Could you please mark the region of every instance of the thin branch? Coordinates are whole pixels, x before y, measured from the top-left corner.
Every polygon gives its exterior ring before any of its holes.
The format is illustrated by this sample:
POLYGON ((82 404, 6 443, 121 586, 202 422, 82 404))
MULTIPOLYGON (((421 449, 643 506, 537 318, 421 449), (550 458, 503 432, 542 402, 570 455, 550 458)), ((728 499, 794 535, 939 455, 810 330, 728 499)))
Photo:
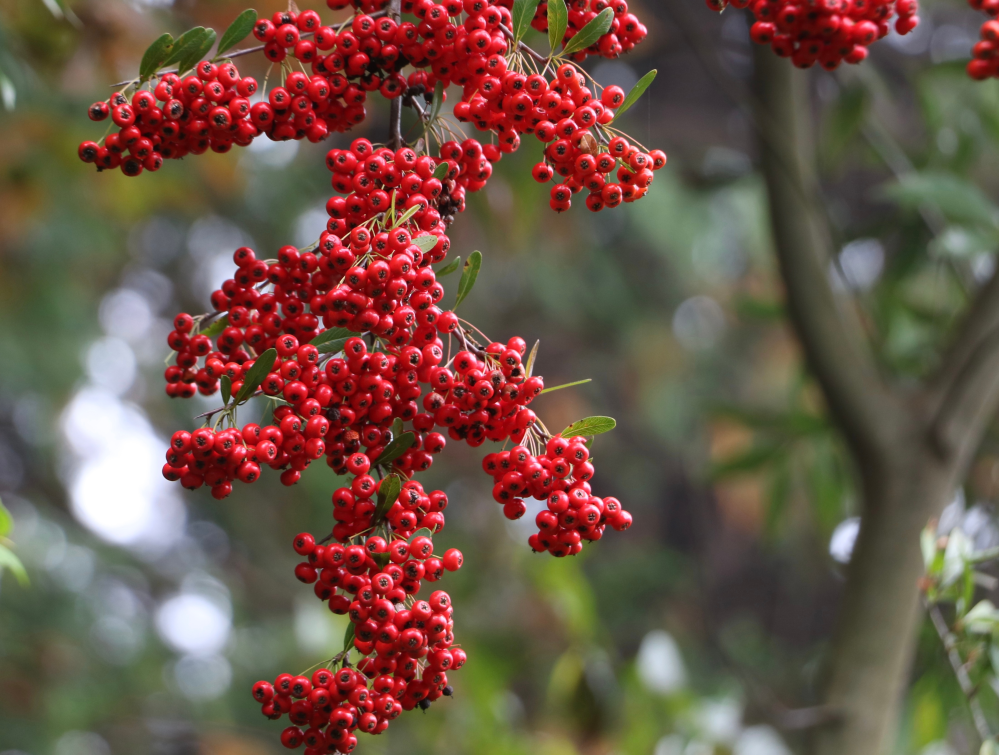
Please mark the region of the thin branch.
POLYGON ((977 692, 968 675, 963 662, 956 647, 956 638, 950 630, 937 605, 928 605, 927 609, 933 625, 947 653, 951 665, 960 687, 968 702, 977 732, 983 742, 990 740, 994 737, 977 696, 977 692))
POLYGON ((811 158, 803 153, 804 130, 799 118, 806 104, 795 99, 795 87, 802 75, 762 46, 757 48, 754 59, 758 85, 760 114, 755 121, 761 132, 762 165, 768 188, 771 219, 777 256, 785 286, 790 319, 802 343, 810 367, 821 386, 835 418, 858 458, 876 459, 892 444, 894 426, 903 414, 879 375, 855 311, 837 300, 830 283, 828 265, 833 253, 828 225, 815 187, 811 158))
MULTIPOLYGON (((521 41, 522 42, 517 42, 518 49, 527 54, 538 62, 545 65, 549 62, 549 58, 539 53, 521 41)), ((514 33, 510 28, 500 23, 500 28, 504 34, 509 40, 514 41, 514 33)))
MULTIPOLYGON (((394 150, 398 149, 403 145, 403 141, 401 125, 402 119, 402 98, 401 95, 394 98, 390 101, 390 136, 388 142, 388 146, 394 150)), ((391 0, 387 12, 390 18, 398 23, 401 17, 401 0, 391 0)))

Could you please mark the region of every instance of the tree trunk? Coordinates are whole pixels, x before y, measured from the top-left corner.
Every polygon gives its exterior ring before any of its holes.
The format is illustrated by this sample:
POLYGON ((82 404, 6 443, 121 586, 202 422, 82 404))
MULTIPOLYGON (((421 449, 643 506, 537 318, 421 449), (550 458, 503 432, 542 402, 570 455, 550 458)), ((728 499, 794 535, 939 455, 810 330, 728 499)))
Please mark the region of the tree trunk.
POLYGON ((810 740, 813 755, 884 755, 891 750, 920 620, 918 580, 923 571, 919 534, 930 518, 942 512, 980 439, 985 420, 996 408, 998 366, 993 309, 999 309, 999 282, 988 284, 954 343, 953 369, 923 389, 903 388, 885 381, 872 357, 863 328, 847 296, 835 294, 828 279, 834 251, 810 152, 812 131, 808 123, 809 102, 803 91, 807 75, 760 46, 755 57, 758 100, 754 112, 768 194, 775 249, 785 290, 789 318, 801 342, 809 368, 823 390, 830 416, 847 443, 860 492, 862 522, 849 569, 831 650, 825 662, 826 703, 838 721, 815 729, 810 740))
POLYGON ((921 616, 917 580, 924 570, 918 537, 930 518, 940 513, 954 493, 954 471, 943 466, 929 449, 911 442, 892 451, 888 467, 864 470, 861 529, 851 559, 834 641, 827 663, 828 684, 825 703, 842 717, 836 724, 815 731, 813 742, 815 755, 881 755, 891 751, 898 722, 899 705, 907 685, 910 664, 921 616))

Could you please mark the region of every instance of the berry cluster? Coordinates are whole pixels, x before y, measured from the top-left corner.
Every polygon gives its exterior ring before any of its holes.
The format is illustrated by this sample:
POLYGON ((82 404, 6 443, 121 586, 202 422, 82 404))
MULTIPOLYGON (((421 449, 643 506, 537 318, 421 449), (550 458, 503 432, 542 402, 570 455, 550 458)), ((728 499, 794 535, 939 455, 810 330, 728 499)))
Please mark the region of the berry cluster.
POLYGON ((526 511, 526 506, 518 496, 529 494, 538 500, 545 500, 548 508, 537 515, 535 523, 540 531, 529 538, 529 543, 536 552, 547 551, 556 556, 575 555, 582 549, 582 540, 593 541, 602 538, 606 524, 619 531, 629 528, 633 519, 616 498, 593 496, 589 481, 595 476, 584 437, 565 437, 555 436, 546 443, 544 453, 535 455, 523 446, 515 446, 511 450, 488 454, 483 461, 483 469, 494 478, 493 498, 503 506, 504 515, 511 520, 519 519, 526 511))
MULTIPOLYGON (((288 11, 257 21, 252 30, 267 58, 281 67, 282 83, 269 91, 250 77, 242 77, 231 60, 199 62, 190 72, 166 72, 126 97, 127 89, 91 106, 88 114, 95 122, 110 118, 116 129, 100 142, 85 141, 79 145, 79 158, 102 169, 120 168, 129 177, 160 169, 163 160, 248 145, 261 134, 273 140, 304 139, 318 143, 331 132, 343 132, 365 121, 367 94, 376 91, 415 109, 429 135, 437 138, 442 158, 458 165, 453 178, 463 192, 481 189, 501 155, 517 150, 522 133, 534 133, 546 146, 544 167, 533 172, 536 179, 547 182, 557 174, 566 179, 553 187, 550 205, 559 212, 569 208, 571 194, 588 189, 587 207, 595 211, 642 197, 653 180, 651 170, 665 165, 665 153, 638 149, 610 127, 626 95, 616 86, 594 93, 581 70, 571 63, 560 64, 551 82, 536 66, 537 61, 511 42, 511 3, 507 0, 452 0, 438 5, 429 0, 405 0, 400 9, 415 16, 416 23, 394 18, 385 11, 386 2, 352 3, 360 12, 336 26, 325 25, 316 11, 288 11), (438 87, 440 100, 451 83, 462 86, 462 100, 454 108, 455 118, 496 135, 496 145, 451 136, 453 128, 430 112, 438 87), (288 56, 311 68, 311 75, 290 68, 288 56), (618 168, 617 181, 608 181, 605 175, 618 168)), ((565 56, 581 62, 590 54, 614 57, 641 41, 647 32, 623 0, 576 0, 568 7, 567 43, 603 11, 613 15, 608 31, 591 46, 565 56)), ((370 194, 382 200, 386 186, 401 186, 402 177, 390 169, 377 189, 333 183, 340 193, 370 194)), ((547 4, 542 3, 533 24, 538 29, 547 29, 547 4)), ((331 165, 339 175, 355 177, 353 167, 331 165)), ((389 159, 402 174, 416 167, 389 159)), ((348 6, 341 0, 329 0, 333 10, 348 6)), ((377 156, 359 153, 360 160, 377 156)))
MULTIPOLYGON (((353 670, 347 662, 336 672, 324 667, 309 677, 280 674, 272 684, 261 680, 251 690, 266 717, 277 720, 287 713, 292 724, 282 732, 281 741, 288 749, 306 745, 305 753, 351 752, 357 744, 356 731, 378 735, 404 710, 427 709, 435 699, 452 693, 446 672, 459 669, 466 661, 465 651, 454 645, 452 607, 448 593, 437 590, 425 600, 406 599, 419 591, 422 579, 437 581, 446 569, 453 572, 462 566, 461 552, 450 548, 441 559, 433 557, 432 539, 421 535, 388 543, 378 535, 367 538, 363 545, 318 545, 312 535, 302 532, 294 541, 295 552, 308 558, 296 568, 296 576, 305 583, 314 584, 317 597, 328 602, 331 612, 348 615, 352 624, 347 645, 334 661, 345 661, 352 648, 365 656, 353 670)), ((410 490, 419 490, 417 483, 409 482, 410 490)))
POLYGON ((967 73, 974 80, 984 80, 990 78, 999 77, 999 18, 999 3, 988 0, 968 0, 969 5, 973 8, 987 13, 991 18, 983 23, 980 30, 981 39, 972 48, 972 59, 967 66, 967 73))
POLYGON ((568 179, 552 187, 550 206, 560 212, 569 209, 571 196, 584 188, 588 190, 587 207, 593 211, 638 199, 645 195, 653 179, 653 171, 666 165, 666 155, 660 149, 647 153, 632 145, 623 136, 614 136, 602 142, 600 129, 613 122, 614 112, 625 101, 625 93, 617 86, 606 87, 597 99, 586 85, 586 77, 575 65, 567 63, 558 68, 553 83, 537 73, 529 76, 513 71, 482 77, 472 98, 455 106, 455 115, 459 121, 471 122, 481 131, 494 130, 500 135, 500 148, 516 149, 520 142, 519 133, 532 133, 546 145, 545 160, 534 167, 533 176, 539 183, 548 183, 557 174, 568 179), (618 182, 610 182, 605 177, 616 168, 618 182))
MULTIPOLYGON (((417 597, 424 580, 433 583, 461 566, 462 556, 454 548, 437 557, 432 539, 445 525, 446 494, 425 489, 413 476, 428 469, 450 439, 476 447, 488 441, 513 443, 512 449, 489 454, 484 464, 506 518, 525 515, 524 495, 548 502, 529 541, 534 550, 567 557, 611 528, 625 530, 632 521, 616 498, 592 495, 588 438, 573 428, 604 432, 585 421, 553 436, 528 406, 545 388, 521 337, 495 342, 441 305, 446 292, 438 278, 456 270, 458 261, 435 270, 449 255, 448 227, 465 207, 466 193, 484 188, 494 163, 520 146, 520 134, 533 133, 546 145, 544 160, 533 169, 538 181, 563 180, 553 189, 551 207, 566 210, 572 194, 587 188, 592 211, 642 197, 666 154, 637 147, 610 125, 628 103, 620 88, 591 89, 575 62, 593 53, 613 58, 646 35, 624 1, 578 0, 569 4, 566 45, 579 33, 594 44, 553 56, 554 66, 514 41, 510 0, 393 0, 328 0, 334 11, 352 5, 358 13, 336 27, 324 25, 315 11, 292 11, 249 22, 268 59, 282 66, 282 84, 266 93, 228 61, 199 61, 192 71, 154 75, 127 99, 124 91, 90 109, 95 121, 109 117, 120 131, 81 146, 80 156, 101 168, 120 167, 128 176, 159 168, 163 159, 250 143, 253 138, 318 140, 364 121, 366 94, 376 90, 393 101, 392 133, 384 146, 362 138, 326 154, 333 189, 326 231, 308 248, 283 247, 269 260, 243 246, 232 255, 237 271, 211 295, 212 313, 177 315, 167 341, 176 358, 165 370, 166 393, 179 399, 221 393, 223 406, 204 414, 204 427, 172 434, 162 474, 191 490, 207 485, 217 500, 230 496, 234 483, 253 484, 269 466, 290 487, 318 459, 347 479, 332 495, 330 534, 297 536, 295 576, 351 623, 344 650, 309 678, 285 674, 252 690, 267 717, 291 719, 280 740, 289 749, 305 745, 307 754, 352 751, 358 732, 379 733, 401 712, 451 694, 446 673, 465 664, 465 652, 455 644, 450 598, 438 589, 425 602, 417 597), (439 114, 447 84, 464 87, 454 116, 496 136, 493 144, 467 137, 439 114), (237 409, 255 395, 274 403, 266 420, 240 426, 237 409), (413 147, 407 146, 399 118, 402 107, 413 107, 423 130, 413 147), (289 68, 288 55, 313 68, 311 76, 289 68), (583 27, 601 18, 603 37, 583 27), (416 22, 403 21, 398 12, 414 14, 416 22)), ((476 251, 463 268, 456 307, 474 284, 482 259, 476 251)))
POLYGON ((917 0, 715 0, 705 0, 709 8, 721 12, 729 5, 736 8, 751 8, 756 20, 750 31, 751 39, 758 44, 769 44, 777 56, 790 58, 795 66, 806 69, 817 63, 827 70, 834 70, 844 61, 855 65, 867 58, 869 45, 889 34, 893 18, 896 32, 904 35, 915 29, 919 22, 917 0))
MULTIPOLYGON (((613 9, 615 18, 609 31, 602 35, 595 43, 573 55, 574 59, 581 62, 589 55, 598 55, 609 58, 613 58, 632 49, 646 37, 647 29, 634 14, 629 12, 626 0, 571 0, 568 4, 568 20, 567 29, 562 41, 564 46, 601 12, 608 7, 613 9)), ((532 23, 534 29, 548 33, 548 3, 544 1, 539 4, 532 23)))

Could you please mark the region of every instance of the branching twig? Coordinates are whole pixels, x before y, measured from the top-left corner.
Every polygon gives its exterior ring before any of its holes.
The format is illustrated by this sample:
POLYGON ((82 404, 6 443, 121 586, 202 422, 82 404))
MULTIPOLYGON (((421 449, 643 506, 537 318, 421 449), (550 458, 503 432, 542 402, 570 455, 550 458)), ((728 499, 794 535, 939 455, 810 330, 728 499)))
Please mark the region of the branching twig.
MULTIPOLYGON (((545 65, 549 62, 549 58, 539 53, 531 48, 521 41, 517 43, 518 48, 540 63, 545 65)), ((501 23, 500 28, 506 37, 512 41, 514 40, 514 34, 512 30, 501 23)))
POLYGON ((993 736, 977 696, 977 691, 971 681, 956 646, 956 638, 950 630, 937 605, 929 604, 927 609, 934 627, 947 653, 951 665, 961 689, 968 701, 976 729, 983 742, 991 740, 993 736))

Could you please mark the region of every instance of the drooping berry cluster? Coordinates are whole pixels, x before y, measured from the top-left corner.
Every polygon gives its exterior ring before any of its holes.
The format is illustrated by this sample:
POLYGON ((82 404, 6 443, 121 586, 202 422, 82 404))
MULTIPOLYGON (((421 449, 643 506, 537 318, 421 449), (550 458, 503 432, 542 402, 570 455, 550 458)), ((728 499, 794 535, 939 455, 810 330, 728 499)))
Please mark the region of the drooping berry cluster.
MULTIPOLYGON (((282 66, 281 87, 262 93, 228 61, 201 61, 189 72, 153 76, 127 99, 124 91, 90 110, 95 121, 109 116, 120 130, 81 148, 81 158, 131 174, 159 169, 162 159, 249 143, 255 137, 316 140, 364 121, 366 93, 377 90, 394 102, 392 132, 384 147, 361 137, 325 156, 333 188, 326 231, 308 248, 283 247, 269 260, 244 247, 234 251, 235 274, 211 295, 213 313, 177 316, 167 342, 177 358, 165 371, 166 393, 179 398, 221 393, 223 406, 204 414, 204 427, 172 435, 162 474, 191 490, 207 485, 217 500, 230 496, 235 483, 253 484, 268 467, 289 487, 318 459, 347 479, 332 495, 330 532, 318 540, 307 532, 296 537, 297 574, 334 613, 346 614, 352 624, 343 650, 310 678, 285 674, 253 687, 266 717, 291 719, 280 740, 289 748, 305 745, 307 754, 353 750, 358 732, 379 733, 401 712, 451 694, 446 673, 465 664, 465 652, 455 644, 451 599, 442 590, 418 600, 423 581, 436 582, 462 564, 458 550, 435 556, 432 538, 444 528, 448 497, 441 491, 427 492, 413 476, 430 468, 450 437, 476 447, 488 440, 516 444, 486 457, 485 470, 494 477, 494 495, 509 520, 525 516, 524 495, 548 502, 529 541, 534 550, 567 557, 611 528, 625 530, 632 520, 615 498, 592 495, 588 439, 571 430, 595 425, 577 424, 553 436, 528 406, 545 388, 521 337, 495 342, 442 306, 445 290, 437 277, 455 271, 458 261, 435 270, 449 256, 448 226, 465 207, 466 193, 482 189, 502 155, 518 149, 521 134, 533 133, 548 146, 533 175, 539 180, 564 179, 553 189, 551 207, 567 210, 571 194, 587 188, 592 211, 642 197, 667 156, 633 145, 611 127, 615 114, 628 106, 623 90, 590 88, 581 70, 566 59, 598 54, 613 57, 646 35, 623 1, 588 0, 569 3, 566 45, 581 33, 593 45, 546 60, 512 41, 510 0, 395 0, 328 0, 334 10, 352 5, 360 11, 334 29, 312 11, 280 13, 252 25, 267 57, 282 66), (494 144, 465 137, 457 124, 438 117, 446 85, 464 86, 454 116, 496 136, 494 144), (274 403, 262 423, 238 424, 237 409, 255 396, 274 403), (400 105, 415 109, 423 131, 411 149, 400 128, 400 105), (291 70, 288 55, 312 67, 312 76, 291 70), (601 18, 602 37, 586 25, 601 18), (416 23, 401 20, 399 11, 416 15, 416 23)), ((455 307, 468 294, 482 262, 478 251, 464 264, 455 307)))
POLYGON ((488 454, 483 461, 483 469, 494 478, 493 498, 503 506, 505 516, 512 520, 521 518, 527 510, 520 496, 529 494, 538 500, 545 500, 548 508, 538 513, 535 523, 540 531, 529 538, 529 543, 536 552, 547 551, 557 556, 574 555, 582 549, 582 540, 593 541, 602 538, 606 524, 619 531, 631 526, 631 515, 622 508, 618 499, 611 497, 602 498, 593 495, 589 483, 595 473, 584 438, 576 436, 565 438, 559 436, 549 439, 542 454, 534 455, 525 446, 515 446, 511 450, 488 454))
POLYGON ((866 59, 869 46, 889 33, 893 19, 896 31, 903 35, 912 31, 919 23, 918 0, 705 0, 709 8, 721 12, 729 5, 735 8, 751 8, 756 20, 750 31, 752 40, 759 44, 769 44, 777 56, 790 58, 795 66, 806 69, 817 63, 827 70, 834 70, 844 61, 855 65, 866 59))

